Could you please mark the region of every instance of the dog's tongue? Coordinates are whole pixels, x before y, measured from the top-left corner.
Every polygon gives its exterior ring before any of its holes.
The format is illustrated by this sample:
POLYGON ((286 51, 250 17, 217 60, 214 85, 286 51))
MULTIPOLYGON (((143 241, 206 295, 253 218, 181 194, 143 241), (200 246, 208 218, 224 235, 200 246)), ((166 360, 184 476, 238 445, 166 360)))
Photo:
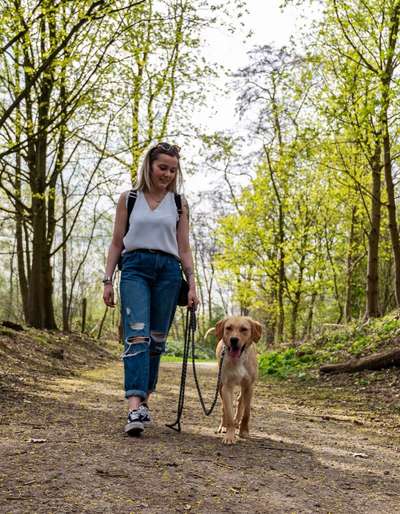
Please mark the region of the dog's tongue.
POLYGON ((238 349, 234 349, 230 348, 229 351, 230 356, 234 358, 239 358, 241 354, 239 347, 238 349))

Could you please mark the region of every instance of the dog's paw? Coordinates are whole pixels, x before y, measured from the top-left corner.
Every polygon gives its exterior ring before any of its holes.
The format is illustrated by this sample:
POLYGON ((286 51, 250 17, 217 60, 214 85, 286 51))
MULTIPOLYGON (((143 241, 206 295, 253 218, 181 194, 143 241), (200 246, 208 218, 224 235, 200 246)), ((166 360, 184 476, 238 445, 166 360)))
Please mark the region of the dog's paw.
POLYGON ((235 433, 234 429, 229 429, 231 430, 227 430, 223 437, 222 441, 224 445, 225 444, 230 445, 235 444, 236 440, 235 433))
POLYGON ((226 431, 226 427, 221 424, 218 428, 216 432, 217 433, 225 433, 226 431))
POLYGON ((246 439, 250 438, 250 435, 248 430, 240 430, 239 433, 239 437, 242 438, 246 439))

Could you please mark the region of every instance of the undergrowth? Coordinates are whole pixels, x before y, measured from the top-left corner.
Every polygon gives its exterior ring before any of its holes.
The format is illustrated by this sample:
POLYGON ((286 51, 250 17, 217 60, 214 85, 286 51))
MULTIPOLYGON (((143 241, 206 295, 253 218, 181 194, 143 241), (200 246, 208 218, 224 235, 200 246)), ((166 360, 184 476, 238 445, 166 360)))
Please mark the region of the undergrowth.
POLYGON ((280 378, 285 378, 291 375, 301 378, 306 378, 314 374, 318 367, 322 364, 341 362, 353 358, 357 358, 388 349, 398 344, 397 339, 400 335, 400 326, 399 311, 395 311, 380 319, 371 319, 364 323, 354 322, 334 327, 330 326, 321 330, 306 342, 295 344, 261 354, 259 358, 260 376, 274 376, 280 378))
MULTIPOLYGON (((183 354, 184 346, 182 341, 168 340, 167 345, 166 353, 166 357, 171 357, 182 358, 183 354)), ((215 358, 215 350, 205 346, 201 346, 197 344, 196 345, 195 355, 196 359, 205 360, 209 360, 215 358)), ((190 357, 191 355, 191 347, 190 349, 190 357)))

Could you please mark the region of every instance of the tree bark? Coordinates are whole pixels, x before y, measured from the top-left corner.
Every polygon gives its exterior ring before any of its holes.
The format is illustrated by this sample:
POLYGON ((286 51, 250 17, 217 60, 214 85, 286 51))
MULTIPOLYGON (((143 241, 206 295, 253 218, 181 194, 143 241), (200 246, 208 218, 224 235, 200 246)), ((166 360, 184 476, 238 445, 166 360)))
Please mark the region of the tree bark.
MULTIPOLYGON (((294 294, 294 299, 292 300, 291 327, 290 329, 291 333, 291 340, 295 341, 297 336, 298 320, 298 315, 302 294, 303 277, 305 268, 306 255, 303 251, 300 261, 299 266, 298 277, 294 294)), ((306 232, 304 242, 304 246, 306 246, 308 237, 306 232)), ((308 222, 306 225, 308 226, 308 222)))
MULTIPOLYGON (((63 332, 69 332, 70 328, 69 319, 69 308, 67 288, 67 262, 68 258, 67 251, 67 244, 65 243, 62 248, 61 284, 62 308, 62 316, 63 332)), ((66 241, 67 231, 67 194, 64 188, 64 184, 61 176, 62 188, 62 193, 63 197, 62 202, 63 207, 62 220, 62 233, 63 241, 66 241)))
POLYGON ((286 277, 285 264, 285 256, 284 245, 285 241, 284 214, 282 200, 278 188, 275 181, 273 166, 268 151, 265 150, 269 170, 274 192, 278 205, 278 239, 277 243, 278 251, 278 278, 277 293, 278 313, 278 317, 276 325, 275 343, 280 343, 283 337, 285 317, 284 302, 283 303, 284 286, 286 277))
POLYGON ((317 292, 313 291, 311 298, 310 304, 309 306, 307 319, 304 327, 303 334, 303 338, 309 337, 311 335, 313 322, 314 311, 315 303, 317 296, 317 292))
MULTIPOLYGON (((36 328, 57 329, 53 305, 53 281, 50 252, 52 240, 49 236, 48 228, 51 222, 48 218, 47 203, 51 201, 52 192, 48 190, 46 177, 47 167, 48 134, 50 102, 54 81, 53 74, 49 70, 48 74, 44 75, 38 86, 39 93, 36 101, 38 106, 37 117, 38 134, 28 139, 28 162, 30 174, 30 185, 32 196, 31 214, 32 218, 32 264, 28 291, 28 323, 36 328)), ((43 19, 40 24, 40 48, 43 56, 46 52, 47 40, 46 25, 43 19)), ((26 103, 29 110, 28 118, 32 121, 32 100, 29 96, 26 103)), ((29 56, 25 49, 25 60, 29 61, 29 56)))
POLYGON ((371 226, 368 238, 368 258, 367 281, 367 286, 366 307, 365 318, 379 317, 380 313, 379 304, 379 270, 378 266, 381 212, 381 148, 380 141, 378 138, 375 144, 375 151, 371 161, 372 173, 371 217, 371 226))
POLYGON ((84 333, 86 329, 86 323, 87 305, 87 300, 88 299, 84 298, 82 300, 82 315, 81 328, 81 332, 84 333))
POLYGON ((396 214, 396 209, 394 185, 393 181, 392 170, 391 154, 387 115, 385 115, 385 122, 383 143, 384 151, 384 170, 386 186, 386 190, 388 198, 387 208, 388 210, 389 228, 391 239, 394 262, 395 278, 395 290, 396 306, 400 308, 400 246, 399 233, 396 214))
POLYGON ((391 144, 390 140, 388 115, 390 104, 390 88, 394 70, 394 61, 399 31, 400 3, 397 1, 391 15, 387 57, 387 61, 382 78, 382 88, 383 92, 382 99, 382 123, 383 141, 384 163, 384 171, 388 201, 387 208, 388 206, 389 228, 391 238, 395 272, 395 290, 396 306, 400 307, 400 246, 399 233, 396 215, 395 193, 394 189, 391 156, 391 144))
POLYGON ((346 275, 346 297, 344 311, 346 323, 352 319, 352 293, 353 271, 353 252, 354 238, 356 218, 356 207, 352 206, 351 223, 349 236, 347 256, 346 275))
POLYGON ((28 280, 29 272, 26 271, 25 262, 28 266, 28 259, 25 255, 24 236, 23 228, 24 220, 24 214, 19 200, 21 199, 21 179, 20 175, 21 171, 21 155, 19 151, 16 154, 16 167, 15 188, 16 200, 15 230, 17 257, 17 262, 19 286, 21 296, 25 321, 28 319, 28 280))
POLYGON ((33 207, 33 222, 32 269, 29 283, 28 306, 28 316, 27 323, 37 328, 57 329, 54 315, 53 300, 53 285, 52 268, 50 262, 50 252, 47 244, 46 235, 46 216, 44 210, 45 202, 42 200, 34 199, 32 203, 33 207))
POLYGON ((108 306, 106 306, 103 316, 101 320, 97 336, 97 339, 100 339, 101 337, 102 332, 104 324, 108 311, 108 306))

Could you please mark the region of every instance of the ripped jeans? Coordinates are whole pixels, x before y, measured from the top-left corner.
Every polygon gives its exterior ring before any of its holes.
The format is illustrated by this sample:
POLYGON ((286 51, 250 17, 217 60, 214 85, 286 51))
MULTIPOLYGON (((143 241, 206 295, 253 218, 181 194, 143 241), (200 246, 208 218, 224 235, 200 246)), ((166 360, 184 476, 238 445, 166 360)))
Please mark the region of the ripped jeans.
POLYGON ((125 397, 138 396, 145 400, 149 394, 155 390, 157 382, 161 355, 165 350, 167 336, 174 316, 181 283, 181 273, 178 260, 173 256, 155 253, 148 253, 137 251, 122 254, 122 268, 120 284, 121 311, 125 352, 123 353, 125 397))

